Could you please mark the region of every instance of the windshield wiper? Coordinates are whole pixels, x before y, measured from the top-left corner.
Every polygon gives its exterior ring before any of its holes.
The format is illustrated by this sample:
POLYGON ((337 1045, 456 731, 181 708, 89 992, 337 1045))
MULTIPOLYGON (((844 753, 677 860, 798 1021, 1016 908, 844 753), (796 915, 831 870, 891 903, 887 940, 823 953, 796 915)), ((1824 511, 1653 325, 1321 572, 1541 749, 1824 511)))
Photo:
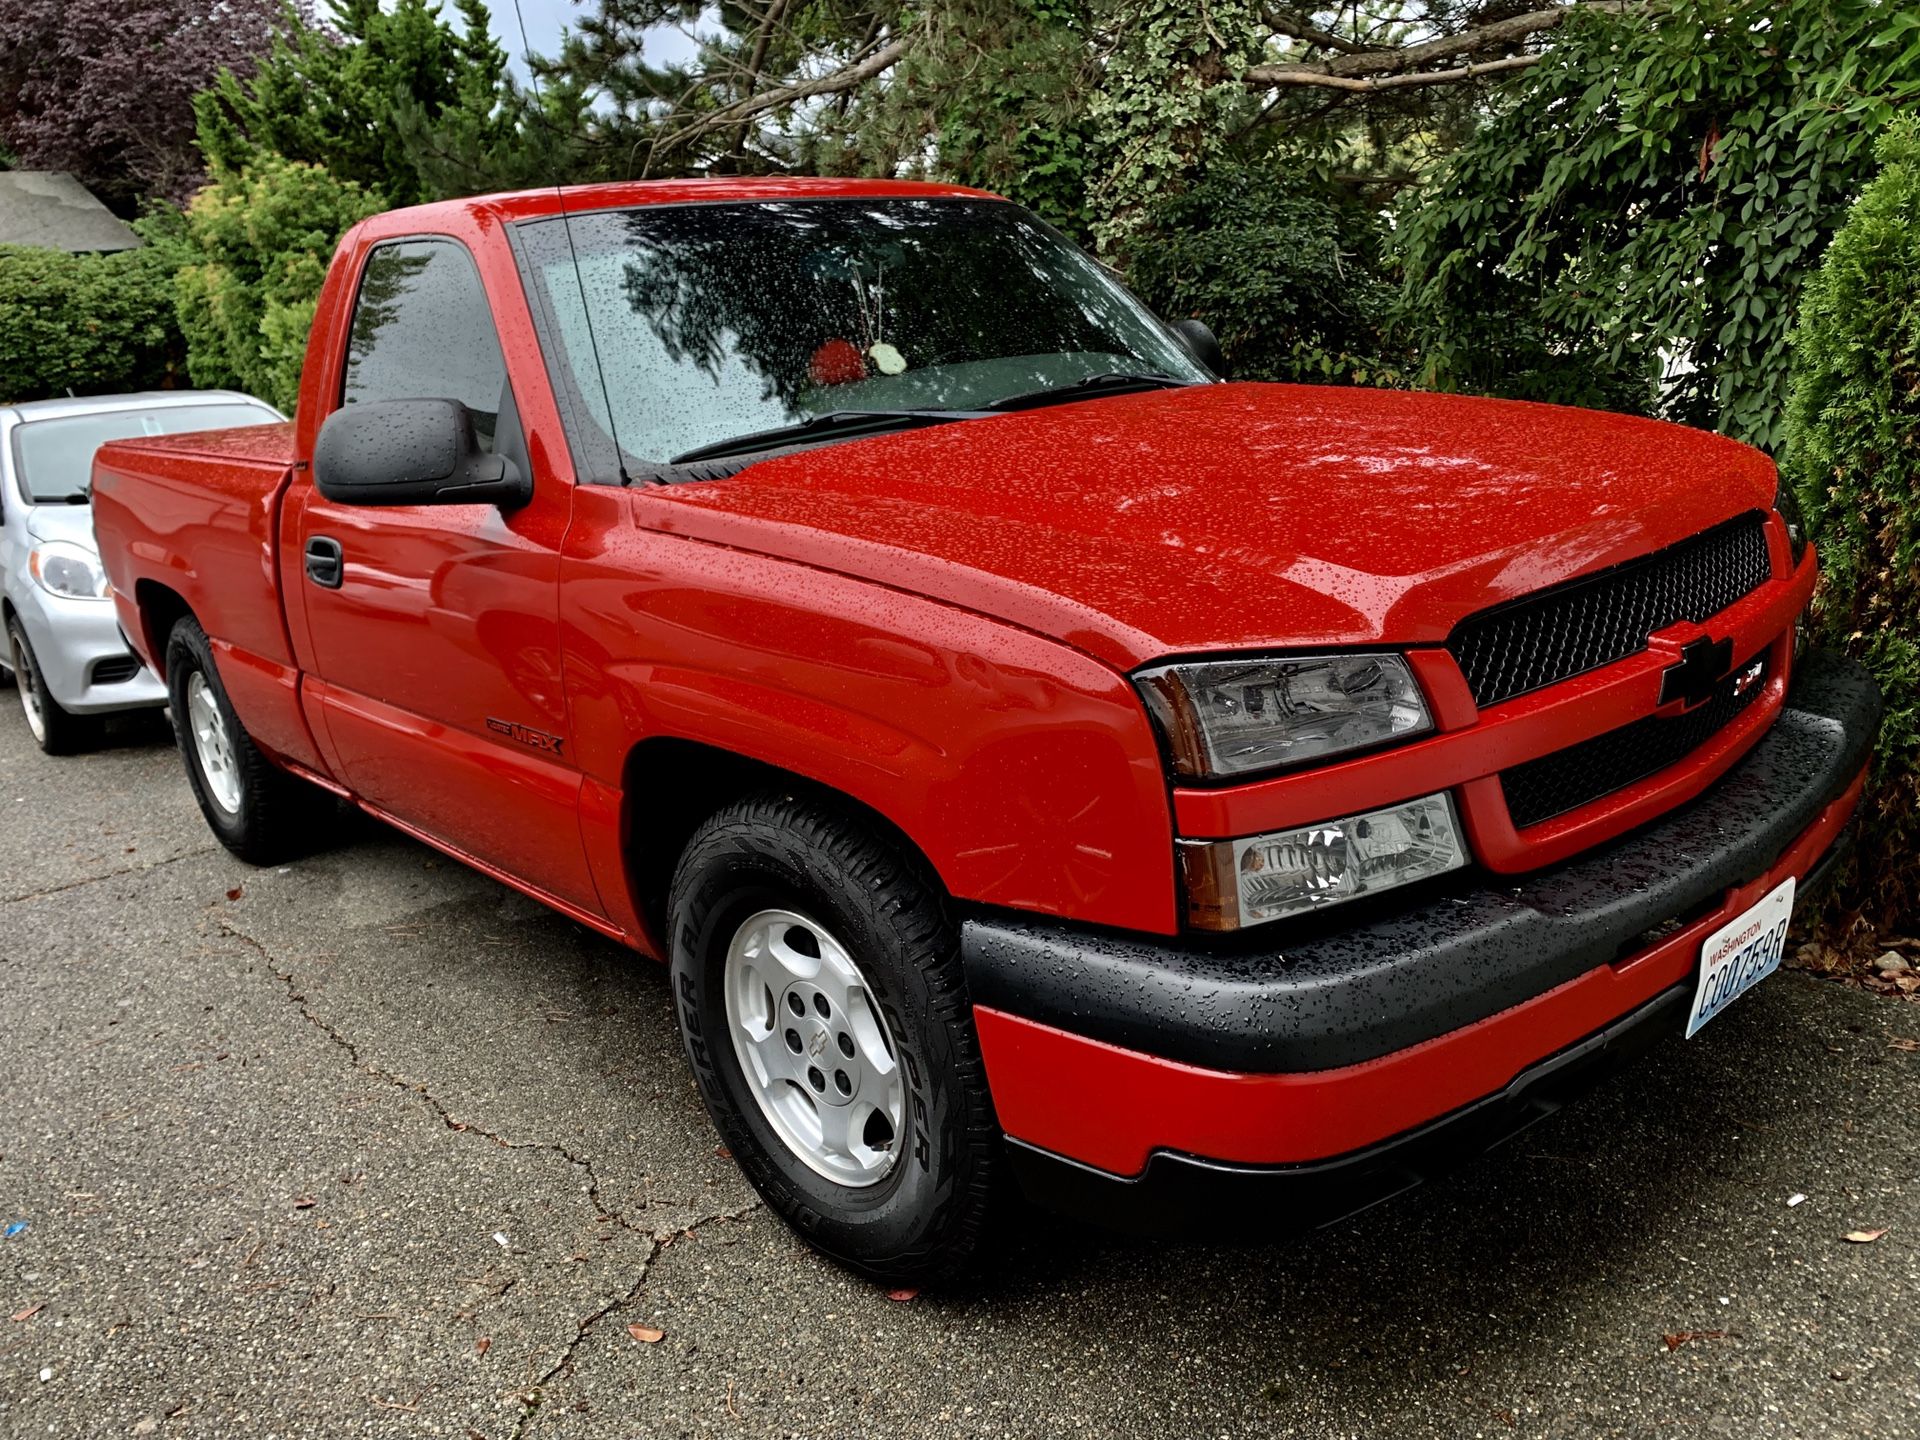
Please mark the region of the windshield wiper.
POLYGON ((1107 390, 1163 388, 1183 388, 1200 382, 1155 372, 1133 372, 1116 370, 1099 372, 1068 382, 1014 395, 990 403, 983 408, 995 412, 1016 410, 1078 398, 1088 392, 1107 390))
POLYGON ((855 435, 921 427, 980 417, 981 411, 926 409, 826 411, 796 423, 730 437, 677 454, 667 463, 678 466, 698 461, 757 452, 795 442, 838 435, 855 435))

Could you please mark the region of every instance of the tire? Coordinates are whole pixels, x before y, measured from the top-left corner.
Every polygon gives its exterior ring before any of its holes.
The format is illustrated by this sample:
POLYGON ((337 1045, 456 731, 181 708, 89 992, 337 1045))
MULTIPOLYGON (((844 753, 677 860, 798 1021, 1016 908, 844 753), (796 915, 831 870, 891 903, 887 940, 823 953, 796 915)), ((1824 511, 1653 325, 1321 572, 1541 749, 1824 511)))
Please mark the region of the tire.
POLYGON ((279 769, 256 747, 237 718, 219 677, 207 637, 197 621, 188 616, 175 624, 166 648, 166 676, 175 733, 193 793, 210 828, 223 845, 237 857, 254 865, 272 865, 302 853, 313 843, 316 825, 328 807, 328 797, 313 786, 279 769))
POLYGON ((75 714, 64 709, 48 689, 31 646, 18 620, 14 618, 7 626, 11 660, 23 713, 33 737, 45 753, 56 756, 75 754, 97 745, 103 732, 100 722, 94 717, 75 714))
POLYGON ((829 801, 768 793, 731 804, 698 828, 679 860, 671 892, 671 983, 689 1060, 720 1135, 762 1198, 819 1251, 873 1279, 893 1283, 945 1279, 963 1269, 989 1223, 1001 1142, 963 980, 956 933, 937 885, 916 857, 829 801), (821 1121, 850 1131, 842 1152, 798 1139, 808 1106, 821 1121), (811 982, 769 956, 776 951, 819 967, 811 982), (865 991, 834 990, 844 975, 849 961, 865 991), (783 1081, 766 1077, 787 1062, 795 1068, 783 1081), (885 1112, 890 1094, 898 1099, 898 1124, 885 1112), (735 994, 729 995, 730 975, 747 977, 735 994), (759 960, 737 958, 759 944, 759 960))

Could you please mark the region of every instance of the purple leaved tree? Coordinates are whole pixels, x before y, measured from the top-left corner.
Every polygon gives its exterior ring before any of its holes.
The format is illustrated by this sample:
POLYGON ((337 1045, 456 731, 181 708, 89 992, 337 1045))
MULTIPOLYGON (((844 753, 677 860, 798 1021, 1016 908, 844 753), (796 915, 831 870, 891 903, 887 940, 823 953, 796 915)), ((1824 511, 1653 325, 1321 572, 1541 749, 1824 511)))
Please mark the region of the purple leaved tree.
POLYGON ((69 170, 122 213, 132 213, 145 196, 181 201, 202 178, 190 99, 224 67, 246 73, 287 17, 282 0, 0 0, 0 144, 21 168, 69 170))

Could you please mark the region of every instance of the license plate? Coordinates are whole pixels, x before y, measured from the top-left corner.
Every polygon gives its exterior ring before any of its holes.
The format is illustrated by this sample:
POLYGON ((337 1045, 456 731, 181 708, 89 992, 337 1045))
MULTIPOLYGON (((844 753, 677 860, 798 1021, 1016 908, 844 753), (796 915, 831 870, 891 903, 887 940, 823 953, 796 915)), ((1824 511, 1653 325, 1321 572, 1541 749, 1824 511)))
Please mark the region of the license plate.
POLYGON ((1782 961, 1795 891, 1795 881, 1791 876, 1754 905, 1707 938, 1702 946, 1699 979, 1685 1034, 1690 1038, 1738 997, 1775 971, 1782 961))

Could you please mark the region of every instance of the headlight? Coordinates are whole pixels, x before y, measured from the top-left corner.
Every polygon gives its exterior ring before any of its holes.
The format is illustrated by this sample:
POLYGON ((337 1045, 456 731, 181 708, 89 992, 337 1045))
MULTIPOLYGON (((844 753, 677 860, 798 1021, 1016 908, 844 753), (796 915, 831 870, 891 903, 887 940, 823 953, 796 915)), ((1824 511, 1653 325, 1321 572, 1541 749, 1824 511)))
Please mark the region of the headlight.
POLYGON ((1304 763, 1428 730, 1432 725, 1420 691, 1403 656, 1371 653, 1173 664, 1143 672, 1137 676, 1144 698, 1167 738, 1176 771, 1185 777, 1222 777, 1304 763))
POLYGON ((75 543, 63 541, 49 541, 33 550, 29 557, 29 570, 36 582, 49 593, 65 598, 90 599, 110 599, 112 591, 97 553, 75 543))
POLYGON ((1220 931, 1235 930, 1328 906, 1465 866, 1468 858, 1450 797, 1442 792, 1380 810, 1291 830, 1232 840, 1177 842, 1186 884, 1189 922, 1197 928, 1220 931))
POLYGON ((1783 479, 1779 482, 1773 507, 1784 519, 1789 540, 1791 564, 1797 569, 1807 549, 1808 537, 1804 514, 1797 496, 1788 482, 1783 479))

